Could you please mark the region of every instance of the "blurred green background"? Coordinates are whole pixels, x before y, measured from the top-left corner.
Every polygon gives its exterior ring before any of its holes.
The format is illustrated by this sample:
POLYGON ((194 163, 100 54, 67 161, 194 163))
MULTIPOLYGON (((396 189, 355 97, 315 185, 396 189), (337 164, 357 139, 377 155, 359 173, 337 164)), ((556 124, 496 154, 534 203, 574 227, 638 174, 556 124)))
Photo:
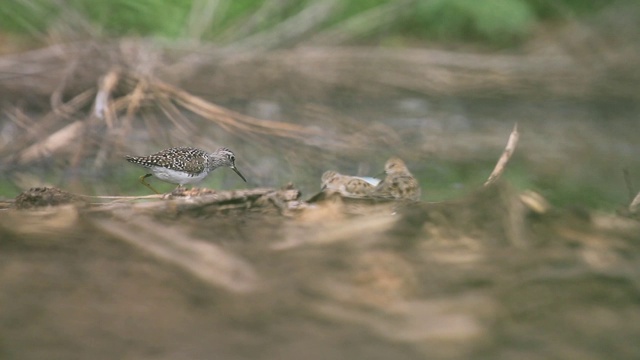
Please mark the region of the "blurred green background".
POLYGON ((54 26, 67 25, 82 19, 102 34, 115 37, 136 35, 163 37, 169 39, 187 39, 196 38, 200 40, 228 42, 243 34, 229 35, 235 28, 255 16, 253 31, 259 31, 274 27, 302 12, 325 5, 330 9, 313 31, 319 31, 335 28, 356 33, 365 29, 358 40, 366 42, 375 39, 394 39, 401 43, 409 40, 469 42, 503 46, 516 46, 528 36, 536 26, 562 21, 568 18, 588 16, 611 4, 611 0, 425 0, 421 1, 373 0, 350 1, 316 0, 311 1, 293 0, 260 1, 256 0, 141 0, 137 1, 119 0, 72 0, 64 1, 30 0, 16 0, 4 3, 0 10, 0 31, 41 37, 54 26), (377 17, 370 15, 377 10, 384 11, 384 15, 377 17))

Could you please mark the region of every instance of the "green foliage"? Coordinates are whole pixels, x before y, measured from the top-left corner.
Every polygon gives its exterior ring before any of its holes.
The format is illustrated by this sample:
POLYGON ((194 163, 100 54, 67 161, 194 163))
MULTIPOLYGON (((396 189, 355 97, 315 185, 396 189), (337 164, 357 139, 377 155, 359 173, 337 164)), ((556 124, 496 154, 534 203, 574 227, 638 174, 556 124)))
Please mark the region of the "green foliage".
POLYGON ((416 10, 407 23, 406 31, 423 36, 440 40, 454 40, 467 39, 482 40, 500 44, 510 43, 521 38, 528 33, 535 21, 535 15, 533 10, 525 0, 436 0, 432 1, 419 2, 416 10))
POLYGON ((46 30, 50 24, 52 20, 56 18, 59 14, 59 9, 49 1, 45 0, 39 0, 27 1, 19 0, 17 1, 5 1, 0 7, 0 30, 36 35, 46 30))
POLYGON ((473 161, 475 162, 463 162, 452 164, 446 162, 432 161, 429 166, 418 171, 412 171, 417 178, 423 180, 421 184, 424 194, 423 199, 427 201, 439 201, 450 200, 460 198, 481 187, 489 174, 487 169, 491 169, 494 164, 487 162, 473 161))
MULTIPOLYGON (((218 7, 216 9, 216 20, 211 24, 210 35, 219 33, 238 22, 248 18, 257 11, 264 5, 265 0, 220 0, 218 7)), ((265 19, 265 21, 276 21, 276 19, 265 19)), ((260 24, 260 26, 264 26, 264 24, 260 24)))
POLYGON ((562 18, 573 15, 578 15, 587 14, 598 10, 613 2, 610 0, 527 0, 538 17, 545 19, 551 19, 562 18))
MULTIPOLYGON (((312 0, 293 0, 276 2, 261 0, 218 0, 212 3, 183 0, 72 0, 55 2, 50 0, 13 0, 4 2, 0 8, 0 30, 35 35, 43 34, 52 24, 72 21, 77 13, 106 34, 113 36, 132 35, 155 36, 178 38, 190 35, 188 30, 194 17, 198 18, 199 5, 213 13, 205 16, 204 33, 197 33, 206 39, 212 39, 250 20, 252 24, 250 30, 256 32, 272 27, 316 3, 312 0)), ((411 3, 409 11, 400 11, 388 14, 395 19, 391 24, 385 23, 378 31, 378 35, 397 37, 405 36, 444 41, 480 41, 501 45, 511 44, 525 37, 536 22, 551 18, 559 18, 590 13, 610 4, 610 0, 421 0, 411 3)), ((363 0, 342 2, 324 25, 328 27, 350 19, 373 8, 390 3, 395 0, 363 0)))
POLYGON ((13 198, 19 194, 21 192, 19 188, 9 179, 4 178, 0 178, 0 199, 8 199, 13 198))
POLYGON ((346 1, 342 3, 340 7, 339 12, 335 14, 331 20, 332 24, 349 18, 371 9, 377 6, 385 4, 391 2, 388 0, 362 0, 358 1, 346 1))
POLYGON ((551 178, 538 178, 533 181, 531 188, 538 191, 550 201, 554 205, 565 207, 584 207, 605 210, 613 210, 625 204, 626 198, 623 189, 612 187, 609 183, 604 183, 602 179, 567 177, 551 178))
POLYGON ((156 35, 170 37, 176 37, 180 35, 190 8, 189 2, 178 0, 138 0, 134 1, 124 0, 94 1, 78 0, 68 1, 68 5, 87 17, 91 22, 97 25, 108 33, 115 35, 123 35, 133 33, 143 35, 156 35))
MULTIPOLYGON (((604 183, 599 179, 581 177, 557 178, 542 177, 531 173, 530 164, 519 162, 516 155, 509 164, 502 177, 518 190, 533 190, 540 193, 553 205, 559 207, 582 207, 606 210, 613 210, 625 204, 625 194, 621 190, 604 183)), ((495 165, 493 161, 476 161, 470 162, 460 162, 456 163, 440 162, 433 162, 426 168, 414 172, 417 178, 422 179, 423 201, 442 201, 459 199, 481 188, 495 165)))

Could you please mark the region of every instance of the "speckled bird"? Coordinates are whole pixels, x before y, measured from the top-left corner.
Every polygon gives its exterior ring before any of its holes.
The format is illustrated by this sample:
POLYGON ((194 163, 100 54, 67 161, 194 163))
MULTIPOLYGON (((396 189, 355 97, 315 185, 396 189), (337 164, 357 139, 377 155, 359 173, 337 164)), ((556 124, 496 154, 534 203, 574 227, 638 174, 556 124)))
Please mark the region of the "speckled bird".
POLYGON ((321 182, 321 190, 331 190, 339 192, 342 195, 348 197, 363 197, 369 195, 375 188, 372 184, 361 178, 341 174, 334 171, 327 171, 322 175, 321 182))
POLYGON ((160 193, 144 180, 148 177, 154 176, 163 181, 176 184, 180 187, 189 184, 200 182, 212 171, 219 167, 229 167, 241 177, 246 182, 245 178, 240 172, 235 165, 235 156, 233 152, 226 148, 219 148, 212 154, 200 149, 191 147, 173 147, 148 156, 125 156, 126 161, 148 168, 152 173, 141 176, 139 180, 143 184, 155 192, 160 193))
POLYGON ((421 196, 421 190, 418 182, 408 169, 403 160, 397 157, 391 157, 385 164, 385 170, 386 176, 375 188, 371 193, 372 197, 397 200, 419 200, 421 196))

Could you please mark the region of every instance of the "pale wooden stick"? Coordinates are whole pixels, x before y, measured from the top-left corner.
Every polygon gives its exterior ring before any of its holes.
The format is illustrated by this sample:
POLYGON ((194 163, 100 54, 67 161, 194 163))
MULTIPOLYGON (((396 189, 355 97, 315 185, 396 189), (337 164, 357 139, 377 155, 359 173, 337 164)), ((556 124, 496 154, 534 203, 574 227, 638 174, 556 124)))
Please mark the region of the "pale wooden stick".
POLYGON ((485 187, 495 182, 502 174, 517 145, 519 139, 519 135, 517 123, 516 123, 511 133, 506 146, 503 153, 499 159, 494 169, 487 180, 484 184, 485 187))
POLYGON ((104 119, 108 128, 112 129, 115 125, 115 112, 111 111, 109 104, 111 96, 119 81, 120 78, 119 69, 111 69, 105 76, 100 79, 97 93, 95 97, 94 106, 94 115, 100 119, 104 119))
POLYGON ((632 201, 630 205, 629 206, 629 211, 634 214, 638 211, 638 207, 640 206, 640 192, 639 192, 632 201))

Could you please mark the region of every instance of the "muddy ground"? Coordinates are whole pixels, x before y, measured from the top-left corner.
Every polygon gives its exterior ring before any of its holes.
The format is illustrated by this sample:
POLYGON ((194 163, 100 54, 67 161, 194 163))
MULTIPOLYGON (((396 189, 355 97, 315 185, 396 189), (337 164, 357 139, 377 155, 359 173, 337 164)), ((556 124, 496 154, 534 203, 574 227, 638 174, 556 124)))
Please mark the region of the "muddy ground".
POLYGON ((616 215, 540 206, 503 181, 457 200, 435 203, 369 203, 333 196, 309 205, 294 190, 261 189, 132 200, 89 201, 49 189, 33 190, 4 205, 0 219, 0 357, 4 359, 381 359, 455 358, 460 359, 637 358, 640 354, 637 340, 640 335, 640 222, 616 215), (46 206, 52 198, 59 199, 57 206, 46 206))

